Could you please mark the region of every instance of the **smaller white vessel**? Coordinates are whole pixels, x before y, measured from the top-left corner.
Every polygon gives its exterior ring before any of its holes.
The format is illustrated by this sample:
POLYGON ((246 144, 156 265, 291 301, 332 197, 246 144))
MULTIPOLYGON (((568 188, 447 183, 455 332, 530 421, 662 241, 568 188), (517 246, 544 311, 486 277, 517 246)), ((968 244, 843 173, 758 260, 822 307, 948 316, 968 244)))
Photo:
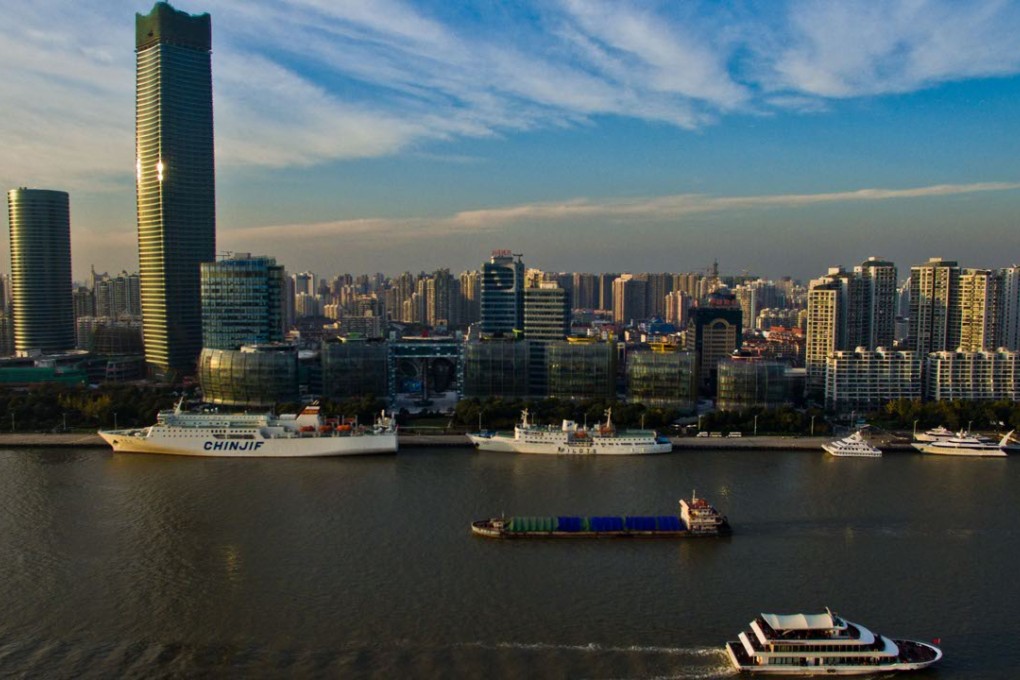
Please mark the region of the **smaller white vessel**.
POLYGON ((822 445, 823 450, 836 457, 882 457, 882 451, 868 443, 863 436, 861 430, 857 430, 849 436, 844 438, 828 442, 822 445))
POLYGON ((823 614, 761 614, 750 623, 749 629, 739 633, 737 641, 727 642, 725 650, 733 666, 739 671, 755 673, 785 675, 873 675, 888 672, 918 670, 927 667, 942 659, 942 652, 936 645, 916 641, 891 639, 873 632, 866 627, 847 621, 827 608, 823 614))
POLYGON ((1009 447, 1013 431, 1010 431, 998 442, 982 437, 967 434, 962 432, 952 437, 936 441, 926 442, 916 442, 912 444, 915 449, 926 454, 956 456, 985 457, 1006 457, 1005 448, 1009 447))
POLYGON ((516 426, 513 433, 482 432, 466 435, 479 450, 537 454, 602 455, 636 455, 666 453, 672 451, 672 444, 668 438, 658 436, 654 430, 617 431, 611 420, 611 409, 605 410, 606 421, 591 428, 583 427, 571 420, 563 420, 561 427, 537 425, 529 421, 530 415, 528 409, 523 409, 521 423, 516 426))

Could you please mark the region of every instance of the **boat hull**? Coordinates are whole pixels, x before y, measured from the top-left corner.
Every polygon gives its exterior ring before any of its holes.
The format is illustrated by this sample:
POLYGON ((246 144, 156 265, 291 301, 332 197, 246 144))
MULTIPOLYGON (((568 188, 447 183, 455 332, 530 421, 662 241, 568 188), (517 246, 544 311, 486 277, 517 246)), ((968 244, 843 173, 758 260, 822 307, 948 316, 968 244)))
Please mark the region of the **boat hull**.
POLYGON ((981 449, 975 448, 951 447, 941 445, 937 442, 930 442, 926 443, 913 443, 912 447, 924 454, 961 457, 1006 457, 1007 454, 1002 451, 1001 448, 993 447, 981 449))
POLYGON ((517 440, 512 437, 496 435, 488 436, 468 434, 470 441, 481 451, 550 455, 646 455, 668 453, 673 449, 672 443, 615 443, 601 442, 595 439, 583 444, 562 442, 528 442, 517 440))
POLYGON ((835 457, 849 457, 872 458, 878 458, 882 457, 882 451, 872 452, 857 452, 859 451, 850 452, 836 448, 829 444, 823 444, 822 447, 826 452, 835 457))
POLYGON ((385 454, 391 454, 397 451, 397 436, 395 432, 344 436, 328 436, 258 437, 241 441, 217 441, 208 436, 198 434, 191 436, 185 435, 166 437, 131 434, 127 431, 100 431, 99 435, 118 453, 132 453, 225 458, 290 458, 385 454))
POLYGON ((942 651, 934 646, 922 642, 902 640, 892 640, 899 647, 914 645, 929 650, 932 658, 921 661, 899 660, 888 663, 872 665, 837 665, 799 666, 782 664, 764 665, 742 664, 733 646, 739 646, 741 642, 731 641, 726 643, 725 650, 732 664, 738 671, 757 674, 791 676, 828 676, 835 675, 850 676, 875 675, 891 672, 915 671, 927 668, 942 658, 942 651))

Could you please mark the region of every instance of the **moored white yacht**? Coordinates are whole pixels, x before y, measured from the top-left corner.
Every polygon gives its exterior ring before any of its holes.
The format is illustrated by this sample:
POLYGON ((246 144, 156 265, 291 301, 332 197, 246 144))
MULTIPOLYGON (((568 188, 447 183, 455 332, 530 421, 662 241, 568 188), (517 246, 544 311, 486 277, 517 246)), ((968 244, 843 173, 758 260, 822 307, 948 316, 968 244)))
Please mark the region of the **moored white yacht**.
POLYGON ((942 659, 942 651, 932 644, 906 640, 895 640, 875 633, 863 626, 847 621, 827 609, 823 614, 761 614, 750 624, 749 629, 740 633, 737 640, 726 643, 726 652, 736 670, 757 673, 790 675, 860 675, 922 669, 942 659))
POLYGON ((836 457, 882 457, 882 451, 868 443, 863 436, 861 430, 854 431, 854 433, 847 437, 823 444, 822 446, 823 450, 836 457))
POLYGON ((479 450, 536 454, 633 455, 667 453, 672 450, 672 444, 668 438, 658 436, 654 430, 617 431, 611 420, 611 409, 605 410, 606 421, 591 428, 584 427, 571 420, 563 420, 561 427, 537 425, 529 421, 530 415, 528 409, 523 409, 521 422, 512 433, 481 432, 466 435, 479 450))
POLYGON ((1010 446, 1010 439, 1014 431, 1010 431, 997 443, 993 440, 961 432, 952 437, 930 442, 916 442, 911 445, 919 451, 926 454, 957 456, 984 457, 1006 457, 1004 449, 1010 446))
POLYGON ((936 428, 930 429, 922 433, 914 432, 914 442, 933 442, 948 439, 956 436, 956 433, 940 425, 936 428))

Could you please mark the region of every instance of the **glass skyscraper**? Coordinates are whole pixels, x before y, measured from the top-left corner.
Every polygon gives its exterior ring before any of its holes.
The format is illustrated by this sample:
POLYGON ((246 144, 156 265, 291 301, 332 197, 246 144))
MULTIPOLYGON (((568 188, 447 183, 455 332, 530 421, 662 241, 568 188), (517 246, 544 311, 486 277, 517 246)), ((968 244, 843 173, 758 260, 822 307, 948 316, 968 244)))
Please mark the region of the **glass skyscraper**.
POLYGON ((193 372, 202 342, 200 283, 200 263, 215 260, 215 192, 211 60, 211 22, 208 14, 194 16, 176 10, 166 2, 158 2, 148 15, 136 15, 136 159, 140 289, 146 361, 153 376, 170 378, 193 372))
POLYGON ((47 353, 69 350, 76 346, 72 296, 69 195, 62 191, 19 188, 8 192, 11 256, 11 279, 14 331, 14 350, 19 353, 37 350, 47 353))
POLYGON ((201 292, 203 320, 203 348, 237 349, 243 345, 282 342, 284 336, 283 313, 283 266, 277 264, 275 258, 241 253, 219 261, 201 264, 201 292))

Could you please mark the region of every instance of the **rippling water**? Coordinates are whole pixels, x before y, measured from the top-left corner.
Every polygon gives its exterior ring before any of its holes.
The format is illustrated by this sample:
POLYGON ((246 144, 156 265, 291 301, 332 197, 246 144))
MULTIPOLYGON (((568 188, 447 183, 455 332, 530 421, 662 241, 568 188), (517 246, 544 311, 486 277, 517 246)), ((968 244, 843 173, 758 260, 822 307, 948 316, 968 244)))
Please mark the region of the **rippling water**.
POLYGON ((704 678, 732 676, 720 647, 761 611, 792 612, 831 608, 887 635, 941 640, 947 657, 937 670, 911 677, 1011 678, 1020 664, 1012 608, 1020 599, 1016 578, 1020 537, 1015 527, 1020 490, 1017 460, 951 460, 896 453, 879 460, 835 460, 819 452, 679 452, 669 456, 619 459, 578 459, 474 453, 467 449, 409 450, 391 458, 254 461, 115 455, 104 450, 0 451, 0 569, 0 668, 5 675, 171 677, 202 675, 266 676, 704 678), (470 536, 469 521, 494 514, 664 514, 695 488, 728 514, 736 532, 731 539, 688 541, 488 541, 470 536))

